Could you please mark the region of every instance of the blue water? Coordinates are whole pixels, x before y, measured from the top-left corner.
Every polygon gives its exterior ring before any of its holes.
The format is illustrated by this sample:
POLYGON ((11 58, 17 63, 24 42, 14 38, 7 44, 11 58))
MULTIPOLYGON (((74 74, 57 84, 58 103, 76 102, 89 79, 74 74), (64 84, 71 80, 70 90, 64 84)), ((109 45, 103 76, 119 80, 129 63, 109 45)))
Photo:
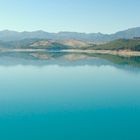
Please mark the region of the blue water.
POLYGON ((37 65, 12 65, 8 66, 2 65, 0 67, 0 140, 140 140, 140 69, 131 67, 120 66, 110 63, 103 62, 105 63, 99 65, 95 64, 91 64, 69 65, 69 66, 53 64, 45 65, 41 66, 37 65))

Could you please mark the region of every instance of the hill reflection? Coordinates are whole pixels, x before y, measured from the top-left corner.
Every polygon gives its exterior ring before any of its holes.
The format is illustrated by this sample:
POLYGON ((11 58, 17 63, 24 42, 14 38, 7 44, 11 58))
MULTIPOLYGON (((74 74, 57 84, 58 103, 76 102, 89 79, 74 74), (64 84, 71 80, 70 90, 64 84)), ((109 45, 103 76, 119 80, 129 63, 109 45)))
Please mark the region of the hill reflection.
POLYGON ((140 71, 140 57, 127 57, 112 55, 96 54, 78 53, 71 53, 53 52, 11 52, 2 52, 4 53, 0 53, 0 65, 4 66, 23 65, 27 65, 42 66, 51 65, 68 66, 81 66, 85 65, 96 66, 105 66, 110 65, 118 68, 125 69, 132 71, 135 70, 140 71))

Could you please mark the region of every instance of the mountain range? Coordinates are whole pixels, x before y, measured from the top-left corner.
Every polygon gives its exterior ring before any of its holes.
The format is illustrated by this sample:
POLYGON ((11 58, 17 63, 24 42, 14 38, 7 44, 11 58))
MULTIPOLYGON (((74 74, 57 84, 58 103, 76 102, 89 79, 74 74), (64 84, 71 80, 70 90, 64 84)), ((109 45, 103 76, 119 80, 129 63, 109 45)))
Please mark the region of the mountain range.
POLYGON ((75 40, 91 42, 98 43, 103 43, 108 42, 119 39, 131 39, 135 37, 140 37, 140 27, 135 27, 137 28, 133 28, 122 31, 117 32, 113 34, 109 34, 95 33, 85 33, 71 32, 67 32, 51 33, 43 31, 39 30, 41 31, 26 32, 28 31, 20 32, 19 32, 7 30, 0 31, 0 40, 3 41, 15 41, 27 39, 41 39, 58 40, 75 40))

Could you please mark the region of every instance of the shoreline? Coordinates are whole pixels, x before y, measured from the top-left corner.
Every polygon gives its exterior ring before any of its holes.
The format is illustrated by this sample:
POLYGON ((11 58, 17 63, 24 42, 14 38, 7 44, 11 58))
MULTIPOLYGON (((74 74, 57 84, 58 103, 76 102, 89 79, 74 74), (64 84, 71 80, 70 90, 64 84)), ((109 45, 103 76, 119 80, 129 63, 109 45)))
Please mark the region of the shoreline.
POLYGON ((71 52, 75 53, 73 52, 82 53, 97 54, 108 54, 113 55, 126 56, 126 57, 131 56, 140 56, 140 51, 136 51, 124 50, 117 51, 115 50, 76 50, 73 49, 69 50, 63 50, 63 52, 68 52, 73 53, 71 52))
POLYGON ((52 51, 44 49, 0 49, 0 52, 49 52, 47 53, 51 52, 49 53, 54 52, 59 52, 74 53, 82 53, 97 54, 106 54, 115 55, 127 57, 132 56, 140 56, 140 51, 123 50, 115 51, 117 50, 84 50, 74 49, 55 51, 52 50, 52 51))

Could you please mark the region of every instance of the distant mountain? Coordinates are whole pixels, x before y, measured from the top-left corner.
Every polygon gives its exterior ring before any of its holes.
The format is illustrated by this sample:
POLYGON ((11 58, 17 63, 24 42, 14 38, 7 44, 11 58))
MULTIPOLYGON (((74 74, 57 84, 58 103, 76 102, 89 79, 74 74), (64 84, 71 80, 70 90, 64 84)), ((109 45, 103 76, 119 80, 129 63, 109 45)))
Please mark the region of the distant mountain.
POLYGON ((114 34, 110 34, 94 33, 88 33, 90 34, 85 33, 69 32, 50 33, 43 31, 25 32, 19 32, 6 30, 2 31, 0 31, 0 40, 3 41, 14 41, 28 39, 43 39, 60 40, 74 40, 85 41, 97 43, 100 43, 112 41, 118 39, 131 39, 135 37, 140 37, 140 27, 136 27, 138 28, 133 28, 126 30, 118 32, 114 34))
POLYGON ((5 41, 0 41, 0 50, 4 50, 25 49, 32 49, 37 51, 38 49, 54 51, 57 51, 70 49, 75 50, 73 49, 80 50, 117 50, 115 51, 123 50, 140 51, 140 39, 138 36, 137 38, 129 39, 119 39, 115 40, 105 43, 101 44, 97 44, 83 41, 75 40, 57 40, 39 39, 26 39, 14 41, 4 42, 5 41))

